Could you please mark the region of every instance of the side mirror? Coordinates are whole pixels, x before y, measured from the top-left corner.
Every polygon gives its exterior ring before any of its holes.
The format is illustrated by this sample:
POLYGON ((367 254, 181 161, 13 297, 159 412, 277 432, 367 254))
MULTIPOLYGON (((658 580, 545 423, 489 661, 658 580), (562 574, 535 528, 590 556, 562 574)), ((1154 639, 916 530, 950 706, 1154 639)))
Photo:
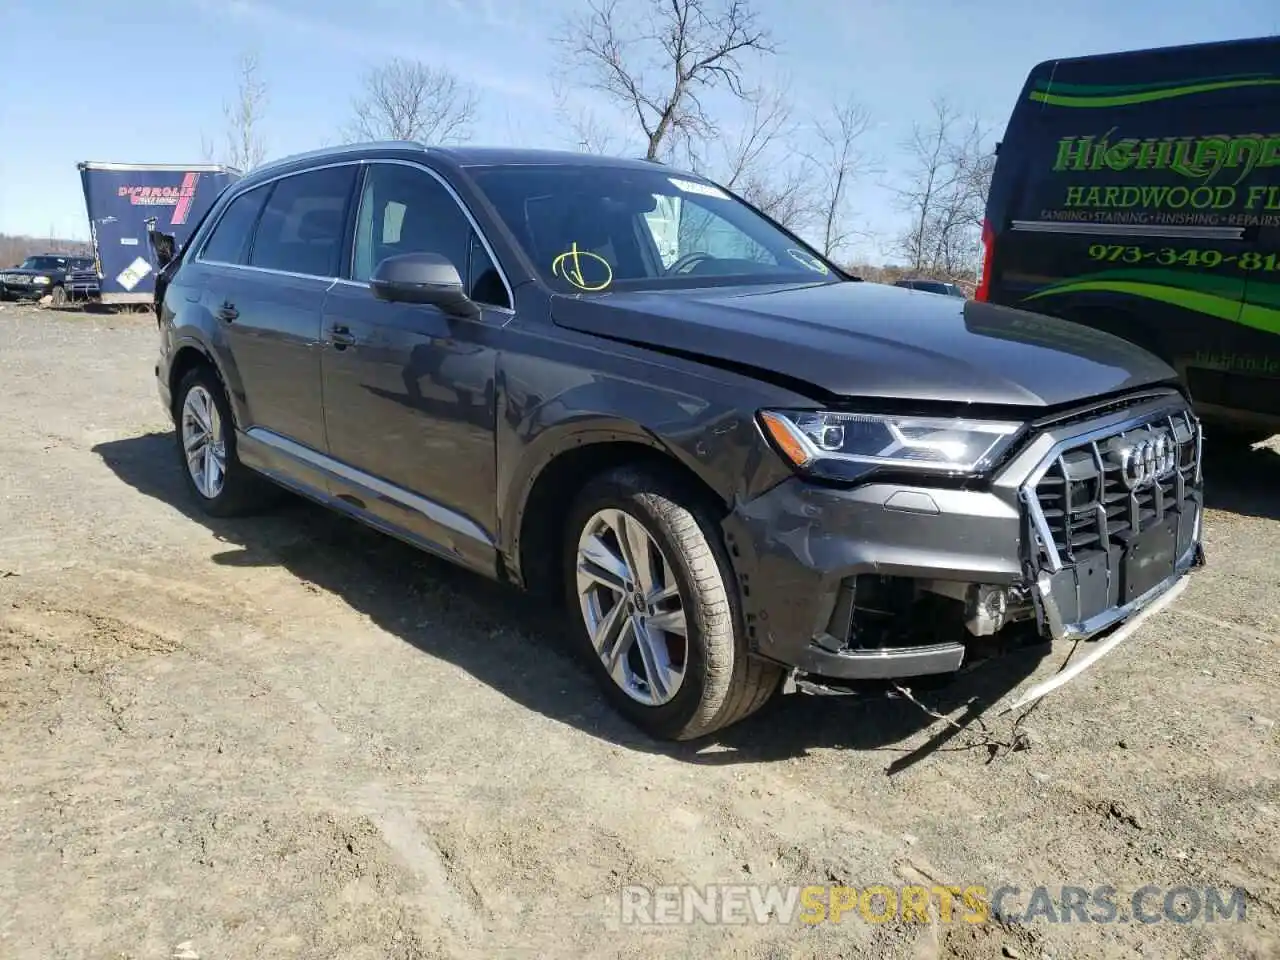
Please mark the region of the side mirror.
POLYGON ((476 317, 480 309, 467 295, 460 275, 455 265, 443 255, 423 252, 398 255, 387 258, 378 263, 373 272, 370 282, 374 295, 383 301, 434 305, 450 315, 461 317, 476 317))

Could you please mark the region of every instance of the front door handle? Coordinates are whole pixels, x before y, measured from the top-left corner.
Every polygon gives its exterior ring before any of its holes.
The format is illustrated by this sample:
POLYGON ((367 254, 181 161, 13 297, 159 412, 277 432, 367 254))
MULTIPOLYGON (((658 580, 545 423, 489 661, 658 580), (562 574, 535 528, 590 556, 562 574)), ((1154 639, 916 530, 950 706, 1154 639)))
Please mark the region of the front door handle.
POLYGON ((234 305, 228 301, 224 301, 224 303, 219 307, 215 313, 216 317, 221 321, 229 323, 238 318, 238 311, 234 305))
POLYGON ((336 325, 330 328, 329 335, 329 342, 338 350, 343 350, 356 343, 356 338, 349 328, 343 325, 336 325))

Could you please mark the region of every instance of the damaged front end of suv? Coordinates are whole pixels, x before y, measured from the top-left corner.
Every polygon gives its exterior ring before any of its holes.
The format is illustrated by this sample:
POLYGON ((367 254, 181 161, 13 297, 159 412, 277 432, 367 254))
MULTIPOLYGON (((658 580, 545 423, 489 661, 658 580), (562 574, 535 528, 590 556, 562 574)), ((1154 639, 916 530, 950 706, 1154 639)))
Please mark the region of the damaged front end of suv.
POLYGON ((834 424, 865 431, 868 418, 761 415, 761 430, 801 473, 737 508, 724 525, 742 572, 747 630, 758 654, 794 665, 789 686, 816 693, 848 693, 862 681, 890 681, 951 674, 1010 649, 1096 638, 1159 602, 1203 556, 1200 541, 1203 498, 1200 426, 1182 393, 1171 386, 1125 395, 1059 412, 1026 423, 978 422, 951 428, 919 418, 877 418, 895 424, 897 446, 926 466, 913 475, 895 462, 856 485, 840 484, 838 471, 850 469, 847 457, 823 461, 825 452, 857 448, 834 424))

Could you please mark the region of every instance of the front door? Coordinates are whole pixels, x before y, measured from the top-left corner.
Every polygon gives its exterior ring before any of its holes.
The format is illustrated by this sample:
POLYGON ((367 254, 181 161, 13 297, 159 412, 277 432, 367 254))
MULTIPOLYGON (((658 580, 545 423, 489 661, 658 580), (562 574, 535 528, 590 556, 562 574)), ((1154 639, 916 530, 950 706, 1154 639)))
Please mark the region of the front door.
POLYGON ((441 182, 422 168, 399 162, 370 163, 361 189, 349 279, 335 284, 326 297, 322 316, 324 403, 330 453, 340 477, 334 491, 347 502, 465 564, 486 571, 494 570, 496 525, 495 376, 498 337, 511 315, 505 288, 464 212, 441 182), (459 319, 433 306, 382 302, 374 298, 367 281, 377 263, 388 256, 411 252, 437 252, 453 262, 483 310, 477 319, 459 319))

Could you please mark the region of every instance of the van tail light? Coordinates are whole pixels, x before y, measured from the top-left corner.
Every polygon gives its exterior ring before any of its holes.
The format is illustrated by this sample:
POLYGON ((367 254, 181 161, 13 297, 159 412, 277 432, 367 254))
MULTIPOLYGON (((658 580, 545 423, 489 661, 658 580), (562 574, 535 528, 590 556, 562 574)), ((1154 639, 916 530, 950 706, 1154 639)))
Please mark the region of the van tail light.
POLYGON ((995 233, 989 221, 984 219, 982 226, 982 237, 983 257, 981 277, 975 295, 976 300, 984 302, 989 301, 991 276, 992 272, 995 248, 995 233))

